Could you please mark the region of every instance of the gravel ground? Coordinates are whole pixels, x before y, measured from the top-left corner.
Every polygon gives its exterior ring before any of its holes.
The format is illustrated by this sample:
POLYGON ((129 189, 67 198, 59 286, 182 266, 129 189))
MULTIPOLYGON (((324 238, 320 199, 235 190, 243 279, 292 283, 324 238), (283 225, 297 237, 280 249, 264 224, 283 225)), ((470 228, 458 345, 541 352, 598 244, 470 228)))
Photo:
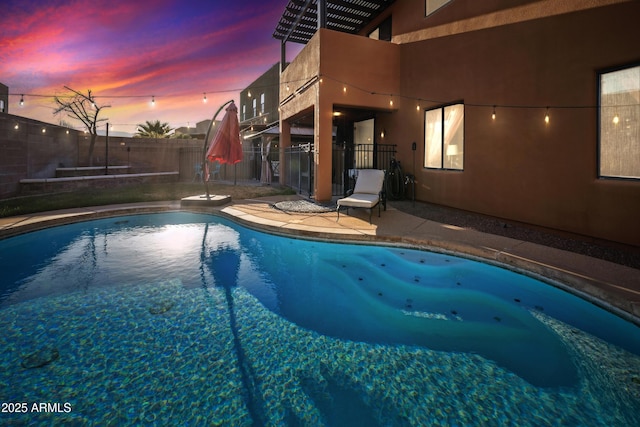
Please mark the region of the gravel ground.
POLYGON ((640 247, 627 245, 541 228, 456 209, 428 203, 406 200, 401 201, 388 201, 392 206, 400 211, 433 221, 452 225, 539 244, 601 259, 638 269, 640 269, 640 247))

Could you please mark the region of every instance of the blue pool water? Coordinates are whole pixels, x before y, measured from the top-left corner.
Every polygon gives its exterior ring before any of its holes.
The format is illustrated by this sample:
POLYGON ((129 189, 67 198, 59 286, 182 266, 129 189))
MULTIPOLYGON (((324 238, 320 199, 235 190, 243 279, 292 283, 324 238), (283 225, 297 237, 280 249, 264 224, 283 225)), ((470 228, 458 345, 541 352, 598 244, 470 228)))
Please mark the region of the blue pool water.
POLYGON ((205 214, 169 213, 110 218, 51 228, 0 241, 0 400, 3 404, 0 421, 93 424, 345 426, 504 425, 640 425, 640 328, 610 313, 554 287, 501 268, 452 256, 396 247, 339 244, 284 238, 244 228, 224 219, 205 214), (50 403, 49 411, 35 412, 33 404, 50 403), (27 403, 27 413, 17 413, 13 403, 27 403))

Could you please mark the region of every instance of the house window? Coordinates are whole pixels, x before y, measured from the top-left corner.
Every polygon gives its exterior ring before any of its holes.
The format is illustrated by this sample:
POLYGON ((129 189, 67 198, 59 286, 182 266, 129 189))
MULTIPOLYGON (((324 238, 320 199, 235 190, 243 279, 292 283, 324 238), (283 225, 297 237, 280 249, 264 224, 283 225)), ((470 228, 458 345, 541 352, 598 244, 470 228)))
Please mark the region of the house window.
POLYGON ((242 107, 242 120, 246 120, 246 104, 243 104, 242 107))
POLYGON ((261 114, 264 114, 265 112, 265 95, 263 92, 260 96, 260 108, 261 114))
POLYGON ((463 170, 464 150, 464 104, 455 104, 425 111, 425 152, 423 164, 425 168, 463 170))
POLYGON ((253 117, 256 117, 257 115, 257 99, 255 98, 253 98, 253 106, 252 104, 253 112, 253 117))
POLYGON ((426 0, 426 16, 430 15, 431 14, 449 2, 451 0, 426 0))
POLYGON ((604 177, 627 178, 640 179, 640 66, 632 67, 600 74, 599 145, 599 176, 604 177))

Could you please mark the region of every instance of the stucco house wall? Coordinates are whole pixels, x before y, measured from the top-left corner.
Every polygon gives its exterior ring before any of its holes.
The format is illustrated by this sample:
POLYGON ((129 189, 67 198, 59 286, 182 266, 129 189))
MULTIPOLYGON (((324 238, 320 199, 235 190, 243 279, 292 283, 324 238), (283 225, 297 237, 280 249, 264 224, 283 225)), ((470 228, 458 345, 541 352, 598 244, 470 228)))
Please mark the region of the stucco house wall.
POLYGON ((286 132, 287 122, 313 111, 316 149, 316 198, 330 199, 331 139, 331 115, 336 106, 366 107, 376 112, 376 129, 386 129, 387 143, 397 144, 399 158, 407 171, 415 173, 417 199, 540 226, 633 245, 640 245, 640 180, 604 179, 598 176, 599 72, 611 68, 640 63, 636 40, 640 40, 640 2, 617 0, 583 1, 578 0, 552 1, 454 0, 429 17, 424 17, 424 1, 396 2, 358 36, 320 29, 280 77, 281 129, 286 132), (452 103, 464 103, 464 166, 463 171, 424 169, 425 110, 452 103), (392 16, 392 43, 364 38, 378 22, 392 16), (293 96, 284 90, 285 83, 310 81, 315 75, 319 80, 293 96), (545 107, 549 107, 550 123, 544 123, 545 107), (491 118, 495 105, 496 119, 491 118), (410 148, 415 141, 416 153, 410 148))

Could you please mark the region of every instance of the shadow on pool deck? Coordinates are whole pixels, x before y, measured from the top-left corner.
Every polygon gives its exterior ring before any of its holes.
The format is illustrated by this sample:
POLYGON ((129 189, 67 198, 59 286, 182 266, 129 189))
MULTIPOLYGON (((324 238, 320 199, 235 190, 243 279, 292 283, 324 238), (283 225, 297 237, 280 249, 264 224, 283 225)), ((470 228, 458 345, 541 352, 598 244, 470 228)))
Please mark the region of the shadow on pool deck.
POLYGON ((599 304, 615 310, 640 325, 640 270, 635 263, 640 263, 637 248, 609 248, 593 242, 583 241, 474 214, 416 202, 416 208, 411 201, 390 202, 379 218, 375 212, 370 225, 368 212, 363 209, 351 210, 337 221, 336 210, 321 213, 287 212, 274 208, 277 201, 301 199, 293 195, 234 201, 226 206, 203 208, 181 208, 179 201, 118 205, 72 209, 6 218, 0 218, 0 238, 24 232, 79 220, 127 214, 177 210, 215 212, 249 226, 274 233, 330 240, 347 240, 404 245, 465 255, 529 272, 549 279, 555 283, 599 304), (616 263, 599 254, 623 251, 623 258, 632 262, 616 263), (582 252, 574 250, 569 245, 586 247, 582 252))

